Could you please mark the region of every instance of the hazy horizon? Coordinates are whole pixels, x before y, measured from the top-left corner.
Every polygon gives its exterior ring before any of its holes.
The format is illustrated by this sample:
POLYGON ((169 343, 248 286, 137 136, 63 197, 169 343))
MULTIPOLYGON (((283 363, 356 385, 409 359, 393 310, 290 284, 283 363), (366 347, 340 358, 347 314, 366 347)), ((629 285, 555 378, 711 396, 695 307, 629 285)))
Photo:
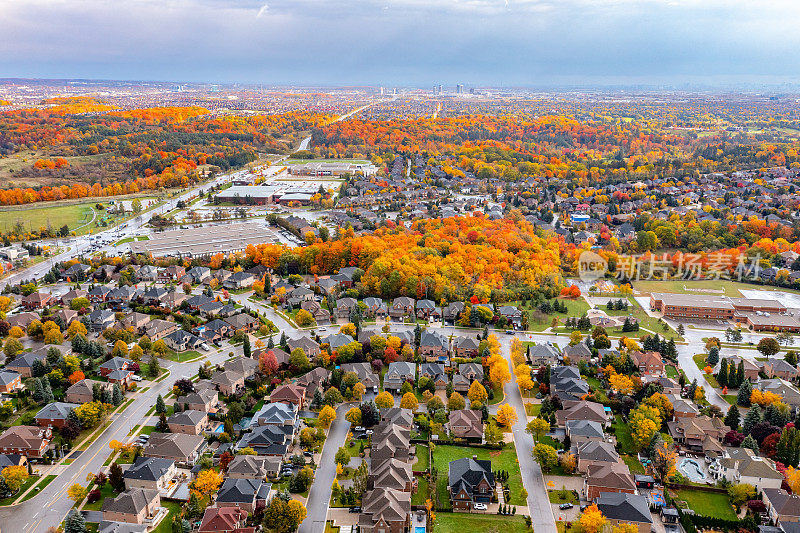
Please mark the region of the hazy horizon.
POLYGON ((263 0, 120 0, 26 1, 0 0, 0 14, 6 22, 4 39, 0 43, 0 74, 5 77, 24 78, 132 80, 320 86, 379 85, 428 87, 433 84, 506 87, 641 85, 678 87, 685 84, 707 86, 800 84, 800 63, 791 52, 800 44, 793 22, 800 16, 800 4, 786 0, 770 0, 758 3, 716 0, 263 0))

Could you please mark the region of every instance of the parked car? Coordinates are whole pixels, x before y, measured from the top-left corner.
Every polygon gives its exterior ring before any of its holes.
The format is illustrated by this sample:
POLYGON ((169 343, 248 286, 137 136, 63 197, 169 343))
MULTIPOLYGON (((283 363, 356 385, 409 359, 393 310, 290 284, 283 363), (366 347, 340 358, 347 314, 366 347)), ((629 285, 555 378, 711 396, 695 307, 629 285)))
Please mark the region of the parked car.
POLYGON ((354 506, 356 507, 351 507, 349 510, 350 513, 360 513, 361 511, 361 507, 359 506, 354 506))
POLYGON ((483 511, 487 510, 487 505, 484 503, 475 503, 473 507, 474 507, 474 509, 479 511, 483 511))
POLYGON ((575 506, 571 503, 564 503, 559 505, 559 509, 564 510, 573 508, 575 506))
POLYGON ((142 377, 137 375, 133 375, 131 379, 136 382, 140 382, 142 381, 142 377))
POLYGON ((512 330, 506 330, 505 333, 507 335, 513 335, 516 333, 512 330))

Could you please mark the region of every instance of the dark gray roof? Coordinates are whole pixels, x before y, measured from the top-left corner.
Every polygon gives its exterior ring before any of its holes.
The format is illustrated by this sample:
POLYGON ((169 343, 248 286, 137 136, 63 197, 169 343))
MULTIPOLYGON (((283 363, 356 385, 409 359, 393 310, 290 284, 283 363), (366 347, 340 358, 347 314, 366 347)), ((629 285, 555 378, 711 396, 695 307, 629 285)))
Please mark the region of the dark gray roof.
POLYGON ((150 481, 155 481, 161 478, 173 465, 174 461, 170 459, 143 457, 138 457, 132 465, 125 471, 123 478, 150 481))
POLYGON ((610 519, 620 520, 628 522, 648 523, 652 523, 652 520, 648 505, 645 497, 637 494, 601 492, 597 502, 597 506, 604 516, 610 519))

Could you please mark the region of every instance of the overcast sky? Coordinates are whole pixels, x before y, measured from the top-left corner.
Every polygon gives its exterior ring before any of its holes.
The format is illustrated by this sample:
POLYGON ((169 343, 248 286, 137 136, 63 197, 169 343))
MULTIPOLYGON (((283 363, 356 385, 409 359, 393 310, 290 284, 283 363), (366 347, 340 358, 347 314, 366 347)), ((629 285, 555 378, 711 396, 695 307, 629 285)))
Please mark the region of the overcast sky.
POLYGON ((775 82, 800 80, 799 38, 800 0, 0 0, 0 77, 37 77, 317 84, 430 85, 434 83, 480 85, 529 85, 619 83, 654 83, 762 81, 775 82))

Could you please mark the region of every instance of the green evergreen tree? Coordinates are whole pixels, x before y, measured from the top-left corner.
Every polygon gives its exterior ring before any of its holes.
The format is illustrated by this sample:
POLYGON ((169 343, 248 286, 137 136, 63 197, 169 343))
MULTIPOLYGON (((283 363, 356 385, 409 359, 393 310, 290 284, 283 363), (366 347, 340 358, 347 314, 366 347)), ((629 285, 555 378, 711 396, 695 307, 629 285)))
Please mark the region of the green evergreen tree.
POLYGON ((753 405, 746 415, 742 424, 742 431, 745 435, 749 435, 752 429, 756 424, 760 423, 763 419, 761 408, 757 405, 753 405))
MULTIPOLYGON (((752 387, 749 380, 744 380, 741 384, 738 391, 737 396, 737 404, 743 406, 748 407, 750 404, 750 399, 752 392, 752 387)), ((730 384, 730 378, 729 381, 730 384)))
POLYGON ((155 412, 158 414, 163 414, 167 411, 165 403, 163 397, 159 394, 157 397, 155 407, 155 412))
POLYGON ((727 359, 722 359, 720 365, 720 369, 717 375, 717 380, 720 386, 724 387, 728 385, 728 368, 727 359))
POLYGON ((81 513, 75 510, 71 510, 64 523, 64 533, 86 533, 87 529, 84 517, 81 513))
POLYGON ((729 427, 734 431, 738 430, 739 425, 740 421, 740 413, 738 407, 732 404, 729 409, 724 420, 725 425, 729 427))

